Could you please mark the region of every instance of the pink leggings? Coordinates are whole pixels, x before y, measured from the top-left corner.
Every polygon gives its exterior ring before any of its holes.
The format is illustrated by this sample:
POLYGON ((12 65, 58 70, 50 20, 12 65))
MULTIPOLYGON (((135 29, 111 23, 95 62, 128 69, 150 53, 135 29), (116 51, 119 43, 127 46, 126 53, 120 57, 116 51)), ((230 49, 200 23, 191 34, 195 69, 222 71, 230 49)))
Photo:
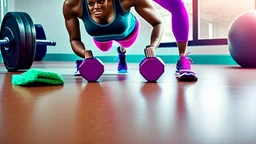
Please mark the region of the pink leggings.
MULTIPOLYGON (((140 25, 138 19, 136 22, 136 26, 134 31, 133 32, 130 36, 123 40, 115 40, 117 42, 124 48, 128 48, 133 45, 133 44, 136 40, 138 36, 139 30, 140 25)), ((102 51, 107 51, 112 47, 113 41, 114 40, 104 42, 99 42, 94 39, 93 40, 94 42, 98 48, 102 51)))
MULTIPOLYGON (((187 42, 188 40, 189 28, 189 24, 188 13, 186 9, 182 0, 153 0, 172 14, 172 30, 177 42, 187 42)), ((131 35, 127 38, 125 40, 117 41, 122 47, 127 48, 131 46, 135 41, 138 35, 139 29, 139 21, 137 21, 135 30, 132 35, 131 35)), ((113 41, 101 42, 99 42, 93 39, 94 42, 98 48, 102 51, 108 51, 112 46, 113 41)))
POLYGON ((167 10, 172 14, 172 29, 174 36, 175 37, 177 42, 186 42, 188 41, 189 27, 189 20, 188 13, 186 9, 182 0, 153 0, 167 10))

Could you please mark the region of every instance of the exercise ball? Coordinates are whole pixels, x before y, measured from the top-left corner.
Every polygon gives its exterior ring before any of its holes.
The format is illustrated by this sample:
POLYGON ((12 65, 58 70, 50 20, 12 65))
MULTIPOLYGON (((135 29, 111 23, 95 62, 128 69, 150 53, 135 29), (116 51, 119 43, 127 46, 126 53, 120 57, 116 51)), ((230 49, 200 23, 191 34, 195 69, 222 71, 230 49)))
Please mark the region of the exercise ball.
POLYGON ((232 22, 229 28, 228 33, 228 45, 230 54, 236 63, 242 67, 247 68, 256 68, 256 11, 254 10, 255 11, 250 11, 242 14, 235 18, 232 22))

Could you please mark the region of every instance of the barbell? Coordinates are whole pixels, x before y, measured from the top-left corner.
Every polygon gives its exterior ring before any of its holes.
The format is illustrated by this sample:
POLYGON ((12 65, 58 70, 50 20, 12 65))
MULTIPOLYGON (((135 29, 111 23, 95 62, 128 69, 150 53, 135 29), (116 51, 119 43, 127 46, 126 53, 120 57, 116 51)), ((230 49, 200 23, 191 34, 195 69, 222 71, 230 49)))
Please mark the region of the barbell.
POLYGON ((1 53, 3 58, 4 64, 7 70, 12 72, 17 71, 23 69, 29 69, 32 65, 35 58, 36 51, 37 45, 51 46, 55 46, 56 42, 50 40, 42 39, 36 39, 36 29, 31 17, 25 12, 7 12, 4 17, 1 25, 0 36, 0 41, 1 53))

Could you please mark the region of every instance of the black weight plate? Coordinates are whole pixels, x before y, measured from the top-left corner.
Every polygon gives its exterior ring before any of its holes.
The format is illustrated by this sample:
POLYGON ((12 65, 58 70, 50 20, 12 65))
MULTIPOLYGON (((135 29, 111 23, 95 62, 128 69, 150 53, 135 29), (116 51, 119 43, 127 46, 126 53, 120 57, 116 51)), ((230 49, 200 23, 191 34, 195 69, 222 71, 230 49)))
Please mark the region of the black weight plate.
MULTIPOLYGON (((45 45, 37 45, 35 57, 35 61, 41 61, 45 56, 47 52, 47 46, 45 45)), ((36 32, 36 39, 45 40, 46 40, 46 36, 42 25, 38 24, 33 25, 35 26, 36 32)))
POLYGON ((21 13, 16 12, 21 18, 24 24, 25 32, 25 47, 24 48, 26 49, 22 50, 26 52, 25 53, 24 64, 18 69, 27 69, 27 50, 29 46, 29 40, 30 42, 29 35, 31 35, 27 32, 32 31, 28 29, 30 29, 30 25, 29 27, 28 22, 21 13))
POLYGON ((6 37, 8 38, 10 42, 9 46, 5 45, 1 45, 1 51, 4 63, 5 66, 8 71, 16 71, 22 68, 25 62, 24 61, 26 55, 24 50, 26 45, 25 32, 24 24, 21 18, 18 13, 12 12, 8 12, 4 17, 2 22, 0 34, 0 39, 4 39, 6 37))
POLYGON ((32 64, 35 58, 36 48, 36 30, 32 19, 27 13, 23 12, 23 14, 26 18, 28 21, 31 28, 31 33, 32 45, 31 49, 28 49, 32 52, 29 53, 30 60, 29 60, 32 64))
POLYGON ((24 65, 24 69, 28 69, 32 66, 34 59, 35 55, 36 43, 35 45, 36 37, 35 30, 33 22, 31 18, 27 13, 23 12, 18 12, 24 23, 26 35, 26 56, 25 61, 26 63, 24 65))

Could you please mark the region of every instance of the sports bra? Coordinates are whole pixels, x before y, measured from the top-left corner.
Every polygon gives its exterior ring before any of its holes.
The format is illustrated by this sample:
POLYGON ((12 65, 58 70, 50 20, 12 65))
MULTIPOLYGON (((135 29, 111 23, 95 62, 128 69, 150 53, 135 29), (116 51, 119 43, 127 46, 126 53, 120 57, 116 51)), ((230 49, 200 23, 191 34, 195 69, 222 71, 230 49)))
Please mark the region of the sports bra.
POLYGON ((122 6, 120 0, 111 0, 113 1, 114 13, 115 15, 113 21, 107 24, 99 24, 97 23, 91 18, 88 5, 86 0, 81 0, 82 2, 82 16, 81 18, 84 23, 85 28, 88 34, 93 37, 96 41, 101 41, 118 40, 122 40, 129 36, 134 30, 136 26, 136 17, 130 11, 125 11, 122 6))

